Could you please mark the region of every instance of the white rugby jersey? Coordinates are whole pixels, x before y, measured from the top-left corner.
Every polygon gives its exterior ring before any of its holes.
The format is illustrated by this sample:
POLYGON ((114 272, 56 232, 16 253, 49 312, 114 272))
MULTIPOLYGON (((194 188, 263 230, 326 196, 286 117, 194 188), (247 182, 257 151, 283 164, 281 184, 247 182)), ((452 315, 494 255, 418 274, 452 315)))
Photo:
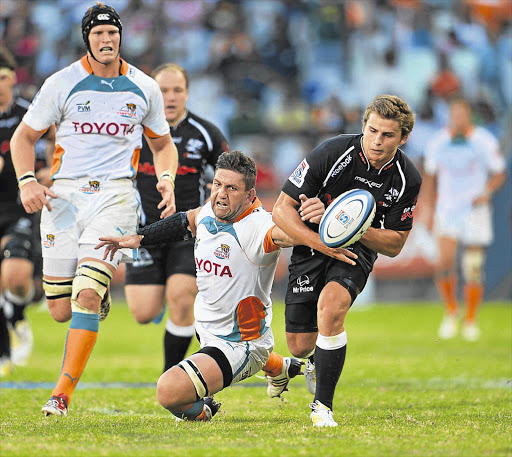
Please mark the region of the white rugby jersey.
POLYGON ((33 101, 22 121, 37 131, 43 131, 56 123, 56 144, 51 171, 51 179, 72 179, 87 177, 103 180, 135 177, 138 164, 143 132, 151 138, 161 137, 169 133, 169 126, 165 118, 162 95, 158 85, 154 80, 136 68, 121 60, 121 76, 113 78, 104 78, 94 75, 86 57, 83 58, 51 76, 47 79, 33 101))
POLYGON ((198 293, 195 300, 194 311, 196 321, 205 329, 216 336, 229 341, 246 341, 256 339, 265 333, 271 325, 272 315, 271 289, 280 251, 279 247, 272 241, 271 232, 274 224, 270 213, 264 210, 257 198, 249 209, 233 223, 223 223, 216 220, 211 204, 207 203, 197 216, 197 231, 195 245, 195 257, 197 276, 198 293))
POLYGON ((444 214, 461 215, 469 213, 474 199, 484 193, 489 174, 493 174, 504 171, 506 166, 504 158, 499 151, 499 144, 495 137, 487 130, 477 126, 464 138, 453 138, 449 129, 445 129, 440 135, 435 138, 427 145, 425 157, 425 170, 428 174, 437 175, 437 195, 436 212, 444 214))

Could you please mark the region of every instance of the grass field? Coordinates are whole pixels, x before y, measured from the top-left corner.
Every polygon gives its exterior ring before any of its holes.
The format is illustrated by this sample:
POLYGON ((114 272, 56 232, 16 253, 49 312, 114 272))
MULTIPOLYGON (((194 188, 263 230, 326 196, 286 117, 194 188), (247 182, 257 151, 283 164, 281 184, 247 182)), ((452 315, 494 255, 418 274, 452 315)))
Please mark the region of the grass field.
MULTIPOLYGON (((73 398, 68 418, 43 417, 39 411, 50 395, 60 369, 62 349, 68 324, 56 324, 46 311, 33 307, 28 313, 35 334, 35 347, 29 366, 19 368, 0 384, 0 455, 5 456, 226 456, 319 456, 512 456, 512 307, 510 303, 486 303, 479 314, 483 338, 477 343, 467 343, 459 339, 446 342, 437 340, 436 334, 442 311, 440 304, 382 305, 351 310, 347 322, 348 344, 347 362, 335 396, 335 418, 340 426, 334 429, 312 429, 308 405, 312 399, 302 377, 292 380, 289 391, 280 399, 267 399, 265 380, 254 377, 215 396, 224 406, 211 423, 178 423, 156 401, 155 386, 162 364, 162 341, 164 325, 137 325, 123 303, 115 303, 108 319, 100 325, 100 334, 91 358, 73 398)), ((288 355, 284 337, 283 304, 276 304, 273 329, 276 337, 276 350, 288 355)))

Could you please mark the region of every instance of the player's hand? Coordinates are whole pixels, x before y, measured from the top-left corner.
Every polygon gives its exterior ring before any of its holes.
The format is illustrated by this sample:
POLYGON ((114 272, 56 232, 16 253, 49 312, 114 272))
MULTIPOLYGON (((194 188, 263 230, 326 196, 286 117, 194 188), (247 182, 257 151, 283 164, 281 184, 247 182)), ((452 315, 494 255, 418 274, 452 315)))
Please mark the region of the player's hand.
POLYGON ((110 253, 110 260, 112 261, 115 254, 118 250, 123 248, 136 249, 140 246, 140 242, 142 238, 140 235, 125 235, 118 237, 110 236, 100 237, 99 239, 101 242, 93 248, 97 250, 105 246, 105 250, 103 260, 105 260, 110 253))
POLYGON ((473 200, 472 204, 473 206, 484 205, 488 204, 490 200, 489 195, 487 192, 485 192, 473 200))
POLYGON ((45 186, 50 187, 52 183, 51 179, 51 168, 49 167, 43 167, 36 172, 35 175, 36 178, 39 183, 45 186))
POLYGON ((321 252, 337 260, 347 263, 351 265, 356 265, 356 262, 354 260, 358 258, 357 254, 350 250, 345 248, 329 248, 325 245, 325 251, 323 248, 321 252))
POLYGON ((20 198, 26 212, 30 214, 34 213, 40 210, 45 206, 47 207, 48 211, 52 211, 51 205, 46 197, 48 196, 52 198, 58 198, 56 194, 47 187, 35 181, 33 181, 23 185, 20 189, 20 198))
POLYGON ((162 219, 171 215, 176 212, 175 198, 174 193, 174 189, 173 184, 169 181, 164 179, 159 181, 156 186, 157 190, 159 191, 162 196, 162 200, 157 207, 159 209, 166 208, 161 212, 160 218, 162 219))
POLYGON ((299 208, 299 212, 302 221, 310 221, 308 222, 319 224, 323 214, 325 211, 325 205, 318 197, 308 198, 305 194, 301 194, 299 197, 301 204, 299 208))

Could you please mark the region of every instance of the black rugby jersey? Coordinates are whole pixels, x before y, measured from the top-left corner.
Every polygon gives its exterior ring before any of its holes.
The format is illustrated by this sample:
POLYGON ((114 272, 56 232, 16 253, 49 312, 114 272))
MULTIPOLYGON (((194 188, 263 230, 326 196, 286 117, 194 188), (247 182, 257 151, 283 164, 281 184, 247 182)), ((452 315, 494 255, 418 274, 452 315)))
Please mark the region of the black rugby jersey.
MULTIPOLYGON (((175 198, 177 211, 185 211, 202 205, 205 201, 206 187, 206 182, 204 178, 205 169, 207 164, 214 166, 219 156, 225 151, 229 150, 228 144, 223 134, 215 125, 187 111, 186 116, 171 129, 171 134, 178 153, 179 159, 175 184, 175 198)), ((161 211, 157 206, 163 198, 156 188, 157 180, 152 153, 147 143, 144 139, 141 151, 137 177, 137 185, 141 198, 143 211, 146 217, 145 225, 159 220, 161 211)))
MULTIPOLYGON (((376 214, 371 226, 399 231, 407 231, 412 228, 413 214, 422 180, 419 172, 408 157, 399 148, 393 158, 379 170, 371 166, 362 148, 362 134, 353 135, 343 134, 323 142, 309 153, 285 183, 282 191, 299 202, 299 195, 304 194, 308 197, 318 197, 327 205, 343 192, 354 189, 366 189, 374 196, 376 203, 376 214)), ((358 242, 349 248, 359 254, 364 254, 367 261, 372 265, 378 255, 358 242)), ((311 229, 318 231, 318 224, 308 224, 311 229)))
POLYGON ((16 98, 13 102, 10 107, 6 112, 0 114, 0 154, 4 161, 3 169, 0 172, 0 200, 2 203, 2 211, 21 213, 26 213, 18 199, 18 184, 11 156, 10 147, 10 142, 13 134, 20 123, 29 106, 29 102, 20 98, 16 98))

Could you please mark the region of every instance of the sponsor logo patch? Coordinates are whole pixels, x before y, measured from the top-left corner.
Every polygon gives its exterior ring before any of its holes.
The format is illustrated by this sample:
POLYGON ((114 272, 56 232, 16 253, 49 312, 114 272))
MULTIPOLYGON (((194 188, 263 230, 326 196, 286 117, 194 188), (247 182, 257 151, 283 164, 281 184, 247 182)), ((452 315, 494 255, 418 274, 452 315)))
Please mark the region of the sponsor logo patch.
POLYGON ((302 187, 303 184, 306 176, 309 169, 309 165, 306 159, 304 159, 301 163, 295 170, 289 178, 289 181, 293 183, 296 187, 302 187))
POLYGON ((77 103, 77 109, 78 113, 89 112, 91 111, 91 108, 90 101, 88 101, 84 103, 77 103))
POLYGON ((414 206, 404 208, 403 213, 401 216, 401 221, 403 221, 407 219, 408 218, 413 218, 414 208, 415 210, 415 205, 412 205, 414 206))
POLYGON ((309 286, 310 280, 308 276, 306 275, 302 275, 298 277, 296 281, 297 285, 292 288, 292 292, 295 293, 311 292, 315 289, 314 288, 313 286, 309 286))
POLYGON ((349 165, 352 160, 352 156, 350 155, 348 155, 345 159, 345 160, 340 163, 333 172, 331 176, 335 176, 345 168, 349 165))
POLYGON ((384 184, 382 183, 377 183, 369 180, 363 177, 357 176, 355 176, 354 179, 359 181, 365 184, 371 188, 379 188, 384 184))

